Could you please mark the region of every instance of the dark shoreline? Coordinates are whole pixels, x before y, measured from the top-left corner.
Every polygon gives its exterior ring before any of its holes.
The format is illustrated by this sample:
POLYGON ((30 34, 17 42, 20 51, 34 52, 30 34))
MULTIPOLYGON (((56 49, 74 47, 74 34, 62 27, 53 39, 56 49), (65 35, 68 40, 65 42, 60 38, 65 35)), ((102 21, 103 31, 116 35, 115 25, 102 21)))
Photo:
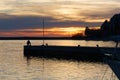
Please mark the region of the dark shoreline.
POLYGON ((41 37, 0 37, 0 40, 83 40, 90 41, 88 40, 95 41, 113 41, 113 40, 103 37, 103 38, 89 37, 82 37, 78 38, 66 37, 43 37, 45 38, 41 37))

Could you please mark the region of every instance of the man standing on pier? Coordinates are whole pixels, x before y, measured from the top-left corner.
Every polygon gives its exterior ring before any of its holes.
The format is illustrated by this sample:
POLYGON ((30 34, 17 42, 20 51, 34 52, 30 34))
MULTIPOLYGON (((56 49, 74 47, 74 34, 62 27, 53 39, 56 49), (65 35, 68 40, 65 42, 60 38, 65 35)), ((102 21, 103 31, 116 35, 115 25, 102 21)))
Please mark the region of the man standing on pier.
POLYGON ((27 46, 31 46, 31 43, 29 39, 27 42, 27 46))

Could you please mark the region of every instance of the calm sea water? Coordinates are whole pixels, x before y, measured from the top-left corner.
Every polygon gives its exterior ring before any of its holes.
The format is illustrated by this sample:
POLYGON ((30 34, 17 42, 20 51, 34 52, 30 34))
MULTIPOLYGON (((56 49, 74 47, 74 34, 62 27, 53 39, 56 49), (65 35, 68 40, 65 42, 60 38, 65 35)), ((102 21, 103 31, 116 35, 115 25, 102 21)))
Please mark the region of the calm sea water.
MULTIPOLYGON (((23 51, 23 47, 26 43, 26 41, 24 40, 0 40, 0 80, 110 80, 112 74, 113 77, 114 75, 112 71, 109 67, 108 65, 100 63, 87 62, 68 60, 47 59, 39 58, 31 58, 28 62, 25 56, 24 58, 23 51)), ((48 45, 56 45, 71 46, 75 46, 79 45, 84 46, 96 46, 97 43, 99 46, 103 46, 114 47, 115 45, 115 43, 110 41, 109 42, 97 41, 87 41, 81 40, 83 41, 77 40, 47 40, 44 42, 49 44, 48 45)), ((39 40, 31 40, 32 45, 41 45, 43 41, 39 40)), ((116 76, 115 78, 114 76, 114 80, 117 80, 116 76)))

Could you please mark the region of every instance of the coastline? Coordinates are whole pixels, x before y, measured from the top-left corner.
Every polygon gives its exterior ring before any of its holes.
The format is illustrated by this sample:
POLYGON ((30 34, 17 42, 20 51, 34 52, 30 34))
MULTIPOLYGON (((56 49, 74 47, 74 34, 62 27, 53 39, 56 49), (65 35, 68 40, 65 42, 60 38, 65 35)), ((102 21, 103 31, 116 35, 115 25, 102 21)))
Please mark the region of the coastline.
POLYGON ((109 39, 109 36, 108 38, 106 37, 96 38, 98 37, 82 37, 78 38, 68 37, 0 37, 0 40, 82 40, 91 41, 89 40, 94 41, 115 41, 111 39, 109 39))

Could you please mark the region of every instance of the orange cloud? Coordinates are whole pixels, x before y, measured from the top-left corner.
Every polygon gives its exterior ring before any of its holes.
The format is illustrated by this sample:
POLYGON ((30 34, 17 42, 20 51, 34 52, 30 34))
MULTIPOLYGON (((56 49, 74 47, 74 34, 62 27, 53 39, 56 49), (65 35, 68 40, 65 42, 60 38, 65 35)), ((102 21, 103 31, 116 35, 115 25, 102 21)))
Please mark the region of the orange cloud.
MULTIPOLYGON (((84 30, 84 28, 78 27, 67 27, 69 28, 65 27, 67 28, 48 28, 44 30, 46 32, 44 33, 46 37, 69 37, 73 35, 74 34, 78 33, 82 33, 84 30)), ((41 28, 37 29, 25 29, 13 31, 10 31, 0 32, 0 36, 4 36, 9 37, 7 36, 12 37, 10 36, 14 37, 12 36, 17 37, 21 36, 24 37, 42 37, 43 35, 43 29, 39 29, 41 28)))

